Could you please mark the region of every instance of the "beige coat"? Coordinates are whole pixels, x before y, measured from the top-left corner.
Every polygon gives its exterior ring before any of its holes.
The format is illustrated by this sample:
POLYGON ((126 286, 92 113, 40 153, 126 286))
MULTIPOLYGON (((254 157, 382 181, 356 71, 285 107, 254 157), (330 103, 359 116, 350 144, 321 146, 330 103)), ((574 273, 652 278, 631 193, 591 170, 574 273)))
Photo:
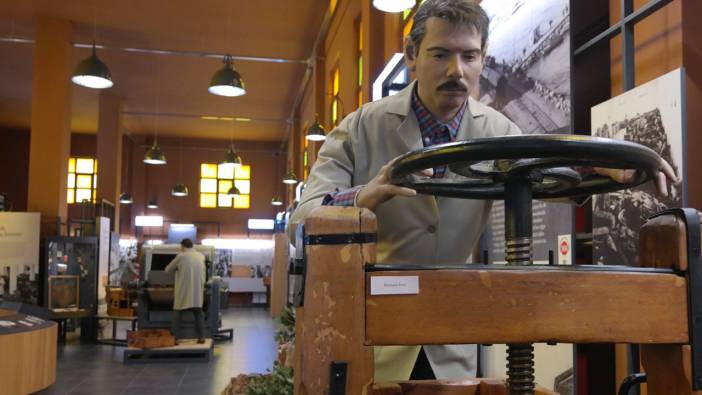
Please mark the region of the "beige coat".
MULTIPOLYGON (((329 135, 321 148, 298 207, 293 214, 291 223, 300 223, 310 210, 320 205, 324 196, 337 188, 343 189, 368 183, 388 161, 409 151, 423 148, 418 123, 411 108, 412 84, 397 94, 365 105, 345 118, 329 135)), ((466 262, 474 246, 485 227, 492 202, 418 195, 414 197, 396 197, 380 205, 375 212, 378 218, 377 263, 450 264, 466 262)), ((456 139, 461 140, 521 133, 516 125, 495 110, 470 98, 456 139)), ((425 352, 438 378, 459 378, 475 375, 476 346, 426 346, 425 352)), ((376 347, 375 380, 408 379, 420 347, 395 347, 376 347)))
POLYGON ((201 308, 203 306, 204 292, 204 288, 206 277, 205 258, 203 254, 192 249, 186 249, 175 257, 164 270, 167 272, 175 272, 175 285, 173 310, 182 310, 197 307, 201 308))

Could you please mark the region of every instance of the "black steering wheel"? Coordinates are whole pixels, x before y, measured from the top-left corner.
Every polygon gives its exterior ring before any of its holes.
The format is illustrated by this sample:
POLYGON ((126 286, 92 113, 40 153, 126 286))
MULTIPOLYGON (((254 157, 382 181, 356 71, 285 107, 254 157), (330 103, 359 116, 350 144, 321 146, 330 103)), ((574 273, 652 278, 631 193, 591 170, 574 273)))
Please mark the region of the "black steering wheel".
POLYGON ((390 176, 393 183, 414 189, 419 193, 450 197, 477 199, 505 199, 505 182, 517 180, 530 181, 533 198, 558 198, 609 192, 639 185, 653 179, 660 167, 661 158, 651 149, 632 142, 580 135, 553 135, 519 135, 474 139, 437 145, 410 152, 400 157, 391 167, 390 176), (635 180, 628 183, 619 183, 608 177, 599 175, 590 170, 594 167, 630 169, 636 170, 635 180), (452 172, 443 178, 420 177, 415 174, 422 170, 446 166, 452 172), (584 169, 576 172, 572 167, 584 169))

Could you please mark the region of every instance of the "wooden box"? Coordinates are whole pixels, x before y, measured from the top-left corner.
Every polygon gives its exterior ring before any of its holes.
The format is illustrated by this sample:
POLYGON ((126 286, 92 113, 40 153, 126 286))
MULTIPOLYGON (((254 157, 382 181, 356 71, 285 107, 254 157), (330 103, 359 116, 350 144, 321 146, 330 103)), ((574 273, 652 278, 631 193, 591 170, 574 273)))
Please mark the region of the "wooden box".
POLYGON ((146 349, 164 347, 171 347, 176 345, 176 340, 169 330, 165 329, 142 329, 144 330, 131 331, 127 331, 127 341, 128 347, 141 348, 146 349))

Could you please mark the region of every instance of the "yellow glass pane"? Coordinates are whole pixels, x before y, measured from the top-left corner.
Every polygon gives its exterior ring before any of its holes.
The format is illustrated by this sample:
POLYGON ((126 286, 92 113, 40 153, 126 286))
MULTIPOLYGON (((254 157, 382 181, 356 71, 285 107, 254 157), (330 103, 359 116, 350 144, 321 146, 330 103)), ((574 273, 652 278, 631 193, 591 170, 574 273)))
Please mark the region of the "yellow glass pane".
POLYGON ((228 195, 224 194, 218 194, 218 207, 232 207, 232 197, 228 195))
POLYGON ((251 177, 251 172, 250 165, 243 165, 235 169, 235 179, 250 179, 251 177))
POLYGON ((212 193, 201 193, 200 196, 200 207, 205 208, 215 208, 217 203, 217 195, 212 193))
POLYGON ((362 90, 359 89, 358 94, 358 107, 361 107, 363 103, 363 97, 362 90))
POLYGON ((202 178, 200 184, 200 192, 203 193, 216 193, 217 191, 217 181, 216 179, 212 179, 202 178))
POLYGON ((76 163, 76 162, 75 158, 69 158, 68 167, 69 174, 70 173, 75 173, 76 163))
POLYGON ((96 201, 96 191, 94 188, 92 191, 92 202, 95 203, 96 201))
POLYGON ((97 174, 98 170, 98 162, 96 158, 94 161, 94 173, 97 174))
POLYGON ((75 203, 74 196, 75 190, 73 189, 68 189, 67 192, 67 202, 68 204, 72 204, 75 203))
POLYGON ((330 0, 330 5, 329 7, 330 11, 330 15, 334 15, 333 14, 336 8, 338 1, 339 0, 330 0))
POLYGON ((359 56, 358 63, 358 84, 360 87, 363 83, 363 57, 361 56, 359 56))
POLYGON ((241 195, 234 197, 233 202, 234 200, 234 208, 237 209, 248 209, 250 205, 250 196, 248 195, 241 195))
POLYGON ((241 194, 250 194, 250 187, 251 181, 249 180, 235 180, 235 185, 239 190, 241 194))
POLYGON ((75 174, 69 173, 68 176, 67 183, 67 187, 70 188, 75 188, 75 184, 76 178, 75 174))
POLYGON ((210 164, 205 163, 201 164, 201 177, 204 178, 217 178, 217 165, 215 164, 210 164))
POLYGON ((232 181, 230 180, 219 180, 218 183, 218 192, 226 194, 232 186, 232 181))
POLYGON ((227 165, 220 164, 219 166, 218 164, 218 171, 217 178, 222 179, 228 179, 230 180, 234 178, 234 172, 235 166, 231 164, 227 165))
POLYGON ((79 174, 76 178, 76 186, 79 188, 85 188, 90 189, 92 186, 92 176, 88 175, 79 174))
POLYGON ((86 200, 88 201, 92 201, 92 190, 90 189, 76 189, 76 193, 75 200, 76 203, 80 203, 86 200))
POLYGON ((89 174, 93 174, 94 172, 94 160, 89 158, 77 158, 76 163, 76 173, 89 174))
POLYGON ((332 122, 335 126, 338 118, 337 108, 338 110, 337 100, 335 97, 332 101, 332 110, 331 112, 332 122))
POLYGON ((339 82, 340 77, 339 74, 339 70, 337 67, 334 72, 333 79, 333 88, 332 92, 335 97, 339 92, 339 86, 340 80, 339 82))
POLYGON ((413 25, 413 19, 409 19, 405 25, 403 29, 403 38, 409 36, 409 34, 413 25))

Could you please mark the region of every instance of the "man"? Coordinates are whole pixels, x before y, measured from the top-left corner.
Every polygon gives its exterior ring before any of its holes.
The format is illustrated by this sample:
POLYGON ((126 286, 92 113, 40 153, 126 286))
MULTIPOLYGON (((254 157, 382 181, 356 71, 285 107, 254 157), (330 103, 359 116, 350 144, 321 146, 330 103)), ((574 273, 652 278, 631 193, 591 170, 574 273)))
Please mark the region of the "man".
MULTIPOLYGON (((415 194, 415 190, 391 184, 389 180, 389 169, 395 158, 410 151, 445 142, 522 133, 517 126, 501 114, 470 97, 471 93, 477 93, 486 48, 489 19, 480 6, 468 0, 425 0, 415 15, 411 32, 405 46, 406 63, 416 76, 416 81, 394 96, 366 104, 347 117, 328 136, 320 151, 299 205, 293 214, 292 223, 301 223, 310 210, 323 204, 363 207, 374 211, 378 219, 377 261, 383 263, 453 264, 466 261, 485 226, 491 207, 491 201, 446 198, 415 194)), ((476 347, 472 345, 447 345, 443 346, 375 347, 375 377, 376 381, 430 378, 454 379, 476 376, 476 347)), ((624 171, 600 169, 621 182, 634 176, 624 171)), ((455 177, 443 167, 427 171, 427 177, 455 177)), ((661 164, 668 175, 674 179, 674 173, 661 164)), ((662 180, 665 189, 665 175, 662 180)))
POLYGON ((201 344, 205 342, 204 337, 204 330, 203 313, 202 309, 204 296, 204 288, 206 276, 205 259, 204 255, 194 250, 192 240, 186 238, 181 241, 181 251, 165 269, 166 272, 175 272, 175 283, 172 326, 172 332, 177 340, 183 311, 191 311, 194 316, 196 329, 196 333, 198 338, 197 343, 201 344))

